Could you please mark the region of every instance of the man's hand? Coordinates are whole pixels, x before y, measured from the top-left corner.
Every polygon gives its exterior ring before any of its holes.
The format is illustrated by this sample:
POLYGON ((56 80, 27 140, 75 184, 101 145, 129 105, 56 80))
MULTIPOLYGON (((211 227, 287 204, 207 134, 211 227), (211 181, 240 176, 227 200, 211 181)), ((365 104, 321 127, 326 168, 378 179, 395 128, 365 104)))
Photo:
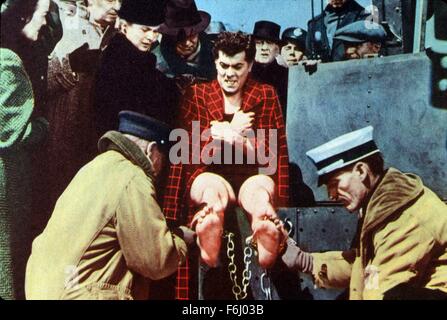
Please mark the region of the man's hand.
POLYGON ((301 65, 307 66, 309 67, 314 66, 320 63, 322 63, 322 60, 321 59, 317 60, 313 60, 305 58, 306 59, 304 59, 298 63, 301 65))
POLYGON ((183 233, 183 237, 182 237, 188 247, 196 243, 196 233, 192 230, 185 226, 180 226, 179 228, 182 232, 183 233))
POLYGON ((89 49, 88 43, 84 43, 82 46, 76 49, 68 55, 70 64, 72 71, 77 72, 93 72, 97 68, 99 60, 100 54, 100 50, 98 49, 93 50, 89 49))
POLYGON ((237 141, 242 141, 244 140, 242 136, 234 130, 232 128, 229 122, 225 121, 226 122, 212 121, 211 122, 211 134, 214 140, 215 139, 222 140, 232 145, 237 141))
POLYGON ((297 246, 296 242, 289 238, 288 237, 287 244, 287 248, 285 252, 282 257, 282 261, 288 268, 290 270, 294 272, 298 272, 311 273, 313 268, 313 258, 311 254, 303 251, 297 246))
POLYGON ((210 122, 211 126, 211 134, 214 139, 217 139, 224 140, 226 136, 231 136, 234 134, 229 122, 225 121, 212 121, 210 122))
POLYGON ((230 126, 233 130, 239 134, 241 134, 246 130, 251 128, 253 123, 255 113, 253 112, 244 113, 244 112, 240 110, 235 113, 233 118, 230 124, 230 126))
POLYGON ((322 62, 322 60, 305 60, 300 63, 304 66, 304 68, 307 73, 312 74, 316 72, 318 68, 318 64, 321 64, 322 62))
POLYGON ((229 144, 233 144, 236 142, 244 142, 245 140, 243 136, 244 131, 251 128, 254 118, 255 113, 251 112, 245 113, 241 111, 237 111, 232 119, 231 123, 226 121, 211 121, 211 134, 214 140, 215 139, 223 140, 229 144))

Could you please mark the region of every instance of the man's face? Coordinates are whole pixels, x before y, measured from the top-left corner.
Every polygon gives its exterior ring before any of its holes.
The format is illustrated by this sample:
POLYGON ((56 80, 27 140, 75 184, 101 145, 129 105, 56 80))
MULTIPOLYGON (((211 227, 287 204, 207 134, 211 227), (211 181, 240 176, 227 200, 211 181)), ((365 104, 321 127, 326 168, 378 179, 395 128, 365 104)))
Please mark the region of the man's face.
POLYGON ((328 193, 329 199, 336 201, 342 202, 344 207, 349 211, 352 212, 358 211, 362 206, 367 196, 368 190, 363 182, 362 176, 354 167, 352 170, 344 171, 344 170, 334 174, 329 178, 326 184, 328 193))
POLYGON ((159 26, 148 26, 132 23, 127 23, 127 22, 123 24, 123 31, 127 39, 139 50, 143 52, 150 51, 153 43, 157 41, 159 34, 158 30, 159 26))
POLYGON ((295 44, 291 42, 287 42, 287 44, 283 46, 281 50, 281 54, 282 56, 289 66, 297 65, 304 57, 304 52, 295 44))
POLYGON ((217 79, 220 86, 224 92, 226 96, 234 95, 240 92, 246 82, 253 63, 246 62, 246 52, 241 52, 231 57, 219 50, 219 55, 215 62, 217 70, 217 79))
POLYGON ((88 5, 89 3, 88 9, 93 20, 98 24, 103 25, 114 24, 117 18, 117 11, 120 9, 122 0, 88 0, 88 5))
POLYGON ((349 0, 329 0, 329 5, 333 7, 334 8, 340 8, 344 6, 349 0))
POLYGON ((37 4, 33 15, 30 20, 24 27, 22 31, 23 35, 28 39, 32 41, 37 41, 40 31, 43 26, 47 24, 46 17, 49 11, 50 4, 50 0, 39 0, 37 4))
POLYGON ((354 43, 345 43, 345 58, 349 60, 354 59, 360 59, 367 58, 371 56, 374 56, 378 54, 381 48, 381 47, 380 43, 365 42, 360 44, 354 43))
POLYGON ((159 148, 157 144, 155 144, 151 149, 151 154, 150 152, 149 159, 151 160, 154 173, 154 176, 157 177, 162 173, 164 165, 166 161, 166 157, 165 152, 164 152, 159 148))
POLYGON ((269 40, 257 39, 256 42, 256 52, 255 61, 262 64, 268 64, 272 63, 275 59, 279 52, 279 46, 275 43, 269 40))
POLYGON ((199 35, 197 34, 192 34, 194 35, 187 36, 184 40, 180 41, 177 41, 176 46, 176 53, 180 56, 184 58, 187 58, 197 51, 195 50, 197 50, 199 43, 199 35))

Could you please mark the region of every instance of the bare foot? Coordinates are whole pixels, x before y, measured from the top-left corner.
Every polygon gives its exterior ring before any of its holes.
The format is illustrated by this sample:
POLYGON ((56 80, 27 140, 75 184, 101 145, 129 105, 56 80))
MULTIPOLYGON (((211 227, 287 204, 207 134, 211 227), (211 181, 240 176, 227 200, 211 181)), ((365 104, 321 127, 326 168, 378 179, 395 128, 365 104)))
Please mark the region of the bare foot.
POLYGON ((201 256, 203 261, 212 268, 217 266, 221 244, 223 231, 224 217, 224 213, 228 205, 235 201, 234 191, 228 182, 220 176, 212 173, 203 173, 195 179, 191 187, 190 195, 192 202, 198 205, 205 204, 207 205, 194 216, 192 223, 192 227, 196 226, 195 230, 197 235, 197 239, 198 245, 201 250, 201 256))
POLYGON ((218 259, 221 245, 223 230, 224 212, 216 213, 211 211, 207 207, 197 214, 192 223, 196 225, 195 229, 197 236, 197 243, 200 249, 202 259, 209 267, 216 267, 218 263, 218 259))
POLYGON ((266 220, 262 220, 254 221, 252 225, 253 237, 257 244, 258 255, 259 265, 263 268, 267 269, 273 266, 277 258, 278 254, 280 250, 280 244, 284 239, 283 235, 281 231, 275 223, 268 219, 266 220))

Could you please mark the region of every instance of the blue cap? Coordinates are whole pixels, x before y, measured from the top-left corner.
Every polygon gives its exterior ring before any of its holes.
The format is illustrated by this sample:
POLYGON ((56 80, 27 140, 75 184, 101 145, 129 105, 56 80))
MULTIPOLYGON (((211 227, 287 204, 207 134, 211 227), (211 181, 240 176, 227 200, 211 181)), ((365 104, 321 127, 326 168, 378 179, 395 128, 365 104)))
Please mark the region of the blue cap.
POLYGON ((148 141, 155 141, 161 147, 170 147, 169 138, 171 129, 170 126, 163 122, 156 119, 136 112, 130 111, 122 111, 118 114, 119 120, 119 126, 118 131, 135 136, 148 141))
POLYGON ((285 42, 289 41, 293 43, 296 43, 301 49, 305 49, 306 47, 306 41, 307 33, 304 29, 297 27, 292 27, 285 29, 283 33, 282 34, 282 40, 285 42))
POLYGON ((305 153, 312 161, 317 168, 318 172, 318 185, 323 184, 324 179, 328 174, 345 167, 367 157, 380 152, 373 139, 373 126, 369 126, 362 129, 351 132, 338 137, 305 153))
POLYGON ((386 42, 387 34, 384 28, 379 24, 374 22, 361 20, 363 21, 358 21, 345 26, 337 30, 335 34, 334 39, 355 43, 372 42, 386 42))

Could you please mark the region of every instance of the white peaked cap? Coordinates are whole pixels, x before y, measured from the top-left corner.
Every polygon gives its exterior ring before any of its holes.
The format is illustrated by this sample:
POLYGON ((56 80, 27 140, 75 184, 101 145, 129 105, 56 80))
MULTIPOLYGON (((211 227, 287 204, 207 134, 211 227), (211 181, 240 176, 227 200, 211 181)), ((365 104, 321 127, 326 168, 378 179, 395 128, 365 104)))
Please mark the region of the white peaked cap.
POLYGON ((306 152, 306 154, 312 161, 317 168, 319 180, 318 185, 322 185, 322 178, 326 175, 372 155, 380 152, 373 139, 373 126, 370 126, 345 134, 306 152))

